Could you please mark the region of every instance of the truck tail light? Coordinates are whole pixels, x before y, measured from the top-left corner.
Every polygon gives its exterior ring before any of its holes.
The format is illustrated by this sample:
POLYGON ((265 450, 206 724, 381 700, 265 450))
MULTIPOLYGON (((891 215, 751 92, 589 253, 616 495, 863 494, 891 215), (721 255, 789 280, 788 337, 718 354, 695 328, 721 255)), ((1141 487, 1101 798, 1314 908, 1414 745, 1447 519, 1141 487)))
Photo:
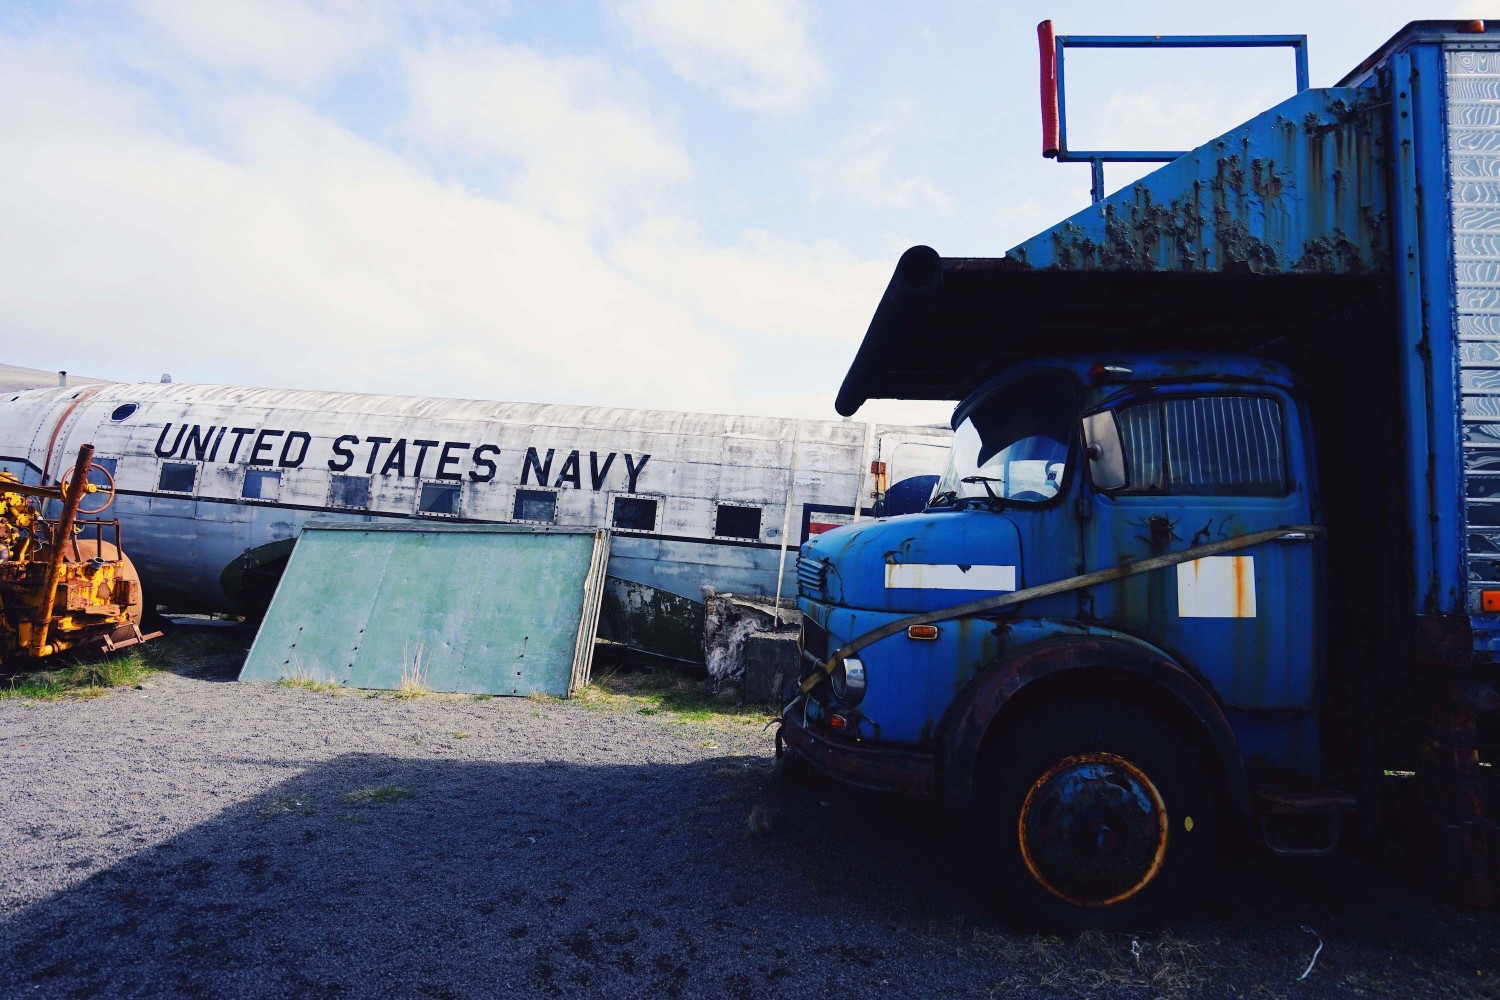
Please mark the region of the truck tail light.
POLYGON ((1483 611, 1490 612, 1500 612, 1500 590, 1485 590, 1481 592, 1481 606, 1483 611))
POLYGON ((938 638, 939 634, 939 628, 934 625, 913 625, 908 627, 907 634, 909 639, 918 640, 934 640, 938 638))
POLYGON ((845 730, 847 727, 847 720, 845 716, 838 714, 832 714, 827 718, 830 728, 838 730, 845 730))
POLYGON ((1474 19, 1460 26, 1459 31, 1465 33, 1483 33, 1487 30, 1483 19, 1474 19))

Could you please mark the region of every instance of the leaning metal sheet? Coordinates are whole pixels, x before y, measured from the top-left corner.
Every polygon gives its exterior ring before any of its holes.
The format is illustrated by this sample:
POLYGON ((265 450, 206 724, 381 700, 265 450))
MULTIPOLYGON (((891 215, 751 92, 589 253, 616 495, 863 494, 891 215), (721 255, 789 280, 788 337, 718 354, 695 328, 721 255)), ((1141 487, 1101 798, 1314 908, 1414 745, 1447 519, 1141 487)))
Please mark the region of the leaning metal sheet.
POLYGON ((567 697, 588 680, 609 540, 608 531, 519 525, 406 523, 389 525, 311 522, 305 524, 241 673, 240 680, 310 679, 361 688, 396 690, 415 683, 433 691, 567 697))

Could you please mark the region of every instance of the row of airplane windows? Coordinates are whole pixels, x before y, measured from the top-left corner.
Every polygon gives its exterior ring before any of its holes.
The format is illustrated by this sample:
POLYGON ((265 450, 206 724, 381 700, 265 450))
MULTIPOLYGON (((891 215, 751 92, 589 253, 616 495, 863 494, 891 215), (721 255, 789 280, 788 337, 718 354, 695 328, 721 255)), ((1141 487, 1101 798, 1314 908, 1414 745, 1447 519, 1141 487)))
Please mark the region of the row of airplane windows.
MULTIPOLYGON (((715 537, 759 540, 762 524, 762 507, 733 503, 718 503, 715 512, 715 537)), ((612 505, 611 526, 619 530, 649 532, 656 531, 659 509, 658 498, 615 495, 612 505)), ((461 483, 421 482, 417 502, 417 514, 436 517, 458 517, 461 513, 461 483)), ((540 523, 556 523, 558 490, 517 488, 512 511, 513 520, 540 523)), ((328 507, 352 510, 369 510, 371 491, 370 477, 335 473, 330 476, 328 507)), ((282 469, 247 469, 240 493, 245 500, 273 502, 279 499, 282 469)), ((156 487, 163 493, 193 495, 199 466, 195 463, 163 462, 156 487)), ((117 459, 97 458, 93 461, 113 476, 117 467, 117 459)))

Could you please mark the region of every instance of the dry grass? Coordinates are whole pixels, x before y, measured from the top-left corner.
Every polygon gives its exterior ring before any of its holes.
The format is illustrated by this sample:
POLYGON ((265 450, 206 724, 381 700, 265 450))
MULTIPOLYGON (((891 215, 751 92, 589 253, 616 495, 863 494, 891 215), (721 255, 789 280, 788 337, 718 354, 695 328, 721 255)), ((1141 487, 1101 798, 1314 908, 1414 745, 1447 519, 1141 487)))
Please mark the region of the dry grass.
POLYGON ((393 785, 383 785, 366 787, 346 793, 343 797, 345 801, 354 804, 390 804, 413 797, 413 792, 405 787, 393 785))
POLYGON ((397 698, 407 699, 421 697, 433 693, 427 683, 427 677, 429 664, 425 661, 423 644, 418 643, 414 655, 409 647, 404 651, 400 684, 394 693, 397 698))
POLYGON ((276 682, 279 686, 330 694, 336 696, 342 694, 345 689, 335 681, 320 679, 311 671, 304 667, 299 663, 294 664, 292 671, 288 675, 281 678, 276 682))
POLYGON ((1023 981, 1070 995, 1093 995, 1143 991, 1147 996, 1188 997, 1206 995, 1214 972, 1199 946, 1170 931, 1155 933, 1115 933, 1087 930, 1075 936, 1027 935, 983 930, 973 932, 969 945, 985 957, 1015 969, 1008 985, 1017 986, 1023 981))

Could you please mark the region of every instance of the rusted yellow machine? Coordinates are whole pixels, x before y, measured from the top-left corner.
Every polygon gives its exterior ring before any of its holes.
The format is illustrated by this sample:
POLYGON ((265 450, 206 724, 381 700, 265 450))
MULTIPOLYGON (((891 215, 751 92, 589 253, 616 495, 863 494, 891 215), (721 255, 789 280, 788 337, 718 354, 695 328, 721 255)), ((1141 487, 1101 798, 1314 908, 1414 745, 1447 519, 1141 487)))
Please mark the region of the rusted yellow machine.
POLYGON ((161 633, 143 634, 139 627, 144 606, 142 588, 134 567, 122 550, 120 521, 98 518, 114 501, 114 482, 107 470, 92 465, 93 445, 83 445, 73 469, 54 486, 26 486, 7 473, 0 473, 0 663, 11 665, 68 651, 86 654, 112 651, 156 637, 161 633), (62 509, 54 520, 45 517, 45 503, 60 500, 62 509), (104 480, 102 484, 90 481, 91 472, 104 480))

